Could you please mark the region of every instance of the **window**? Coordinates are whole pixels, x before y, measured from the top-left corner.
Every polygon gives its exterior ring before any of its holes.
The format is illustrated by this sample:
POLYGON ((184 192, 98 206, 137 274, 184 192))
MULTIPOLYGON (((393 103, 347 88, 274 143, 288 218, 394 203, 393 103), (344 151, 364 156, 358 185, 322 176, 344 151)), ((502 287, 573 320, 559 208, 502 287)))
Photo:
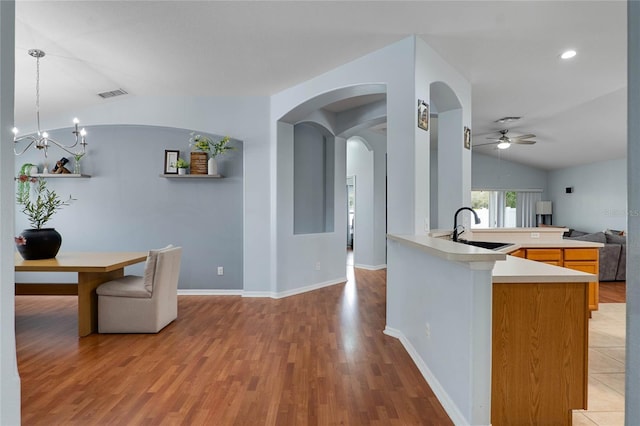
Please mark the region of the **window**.
POLYGON ((522 197, 528 192, 508 191, 481 191, 472 191, 471 197, 472 203, 472 207, 481 219, 481 223, 477 225, 472 223, 472 227, 479 228, 512 227, 523 226, 518 215, 529 214, 529 212, 524 212, 520 213, 518 207, 518 196, 522 197))

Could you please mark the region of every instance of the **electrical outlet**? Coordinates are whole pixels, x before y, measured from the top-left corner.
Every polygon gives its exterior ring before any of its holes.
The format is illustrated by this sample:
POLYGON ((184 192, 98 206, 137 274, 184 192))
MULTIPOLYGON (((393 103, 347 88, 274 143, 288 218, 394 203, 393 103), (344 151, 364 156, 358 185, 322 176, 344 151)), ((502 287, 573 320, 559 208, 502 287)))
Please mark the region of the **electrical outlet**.
POLYGON ((224 270, 222 266, 219 266, 217 269, 217 273, 218 275, 222 275, 224 274, 224 270))
POLYGON ((425 325, 425 333, 427 337, 430 337, 431 332, 430 325, 428 322, 425 325))
POLYGON ((540 236, 541 235, 537 232, 531 232, 531 238, 539 238, 540 236))
POLYGON ((321 269, 321 265, 320 262, 316 262, 315 266, 315 270, 319 271, 321 269))

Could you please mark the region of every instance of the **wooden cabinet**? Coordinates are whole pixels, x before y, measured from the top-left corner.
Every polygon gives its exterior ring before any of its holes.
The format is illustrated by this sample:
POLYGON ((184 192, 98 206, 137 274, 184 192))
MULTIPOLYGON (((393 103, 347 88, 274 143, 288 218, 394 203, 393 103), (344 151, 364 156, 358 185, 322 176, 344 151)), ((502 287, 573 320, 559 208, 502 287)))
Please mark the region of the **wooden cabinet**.
POLYGON ((526 258, 532 260, 541 261, 547 263, 553 264, 558 266, 562 266, 563 254, 563 249, 555 249, 538 248, 534 249, 526 249, 526 258))
MULTIPOLYGON (((527 248, 518 250, 514 253, 525 251, 524 257, 520 254, 521 257, 550 264, 593 274, 597 276, 599 272, 599 253, 598 248, 527 248)), ((598 280, 589 283, 588 305, 590 311, 598 310, 599 286, 598 280)))
MULTIPOLYGON (((563 266, 570 269, 577 270, 593 274, 598 276, 599 272, 599 252, 597 248, 564 248, 564 262, 563 266)), ((598 308, 599 290, 599 284, 597 280, 589 283, 589 291, 588 302, 590 311, 597 310, 598 308)))
POLYGON ((571 410, 587 408, 587 366, 588 342, 587 283, 493 283, 492 333, 492 363, 491 422, 493 426, 534 424, 543 425, 571 425, 571 410))

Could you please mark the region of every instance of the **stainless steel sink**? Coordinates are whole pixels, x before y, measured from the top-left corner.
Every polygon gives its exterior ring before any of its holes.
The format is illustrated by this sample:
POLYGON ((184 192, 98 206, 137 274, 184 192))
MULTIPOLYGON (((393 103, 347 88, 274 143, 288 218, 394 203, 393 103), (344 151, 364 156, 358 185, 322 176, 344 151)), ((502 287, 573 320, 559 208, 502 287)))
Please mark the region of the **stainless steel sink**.
POLYGON ((472 241, 459 239, 458 242, 465 244, 483 248, 494 250, 499 250, 506 247, 513 245, 513 243, 494 242, 484 241, 472 241))

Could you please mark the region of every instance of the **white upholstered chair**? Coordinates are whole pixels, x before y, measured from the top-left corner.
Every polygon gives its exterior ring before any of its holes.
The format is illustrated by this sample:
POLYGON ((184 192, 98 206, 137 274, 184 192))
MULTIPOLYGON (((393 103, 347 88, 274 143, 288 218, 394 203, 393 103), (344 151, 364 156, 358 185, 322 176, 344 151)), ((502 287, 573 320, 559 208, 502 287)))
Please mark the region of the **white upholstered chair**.
POLYGON ((144 276, 128 275, 118 279, 103 283, 97 288, 98 300, 98 329, 100 333, 156 333, 177 318, 177 288, 179 276, 182 248, 169 246, 162 249, 149 251, 145 266, 144 276))

